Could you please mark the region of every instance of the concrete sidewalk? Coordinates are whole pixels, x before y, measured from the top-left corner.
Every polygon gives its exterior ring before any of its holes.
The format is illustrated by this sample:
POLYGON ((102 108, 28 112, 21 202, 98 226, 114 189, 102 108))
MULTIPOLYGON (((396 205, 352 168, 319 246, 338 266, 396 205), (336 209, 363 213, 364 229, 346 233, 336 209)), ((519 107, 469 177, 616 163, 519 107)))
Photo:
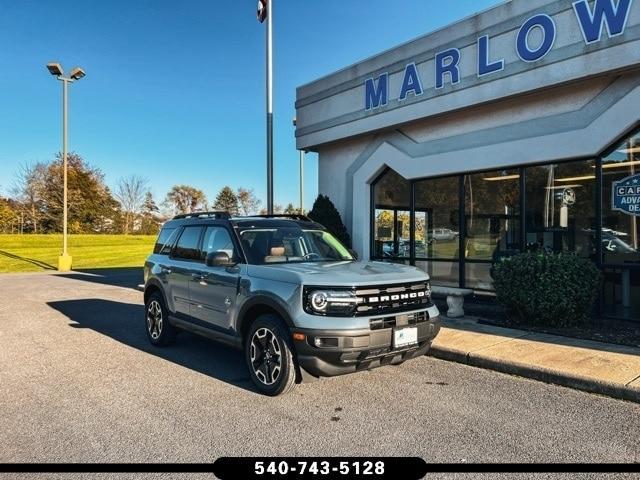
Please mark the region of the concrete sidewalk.
POLYGON ((430 354, 435 357, 533 379, 640 403, 640 348, 630 347, 499 327, 479 323, 477 319, 467 317, 463 319, 444 319, 443 328, 434 342, 430 354))

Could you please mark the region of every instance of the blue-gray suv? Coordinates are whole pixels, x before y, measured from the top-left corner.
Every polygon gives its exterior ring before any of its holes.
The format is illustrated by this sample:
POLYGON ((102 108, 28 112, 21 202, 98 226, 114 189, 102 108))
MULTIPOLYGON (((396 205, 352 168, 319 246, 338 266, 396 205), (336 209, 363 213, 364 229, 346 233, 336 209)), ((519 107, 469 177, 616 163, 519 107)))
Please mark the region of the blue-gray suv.
POLYGON ((356 256, 322 226, 302 215, 278 216, 231 217, 227 212, 204 212, 177 216, 163 225, 152 255, 145 262, 145 321, 148 338, 153 345, 164 346, 174 340, 177 331, 184 329, 243 349, 251 378, 260 392, 269 395, 280 395, 305 379, 344 374, 390 364, 395 365, 426 353, 440 327, 438 308, 432 303, 429 278, 424 272, 411 266, 389 263, 357 261, 356 256))

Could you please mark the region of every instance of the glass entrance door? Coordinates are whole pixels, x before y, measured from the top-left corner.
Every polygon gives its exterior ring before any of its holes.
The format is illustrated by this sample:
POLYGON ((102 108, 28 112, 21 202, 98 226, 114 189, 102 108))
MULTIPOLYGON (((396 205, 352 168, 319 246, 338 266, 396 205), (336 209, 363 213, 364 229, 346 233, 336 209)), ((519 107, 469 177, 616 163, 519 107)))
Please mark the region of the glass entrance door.
POLYGON ((372 191, 372 201, 374 208, 372 258, 378 260, 410 264, 410 182, 393 170, 386 170, 374 184, 372 191))
POLYGON ((395 262, 406 263, 408 264, 410 260, 410 211, 396 208, 375 209, 374 226, 374 258, 395 262))

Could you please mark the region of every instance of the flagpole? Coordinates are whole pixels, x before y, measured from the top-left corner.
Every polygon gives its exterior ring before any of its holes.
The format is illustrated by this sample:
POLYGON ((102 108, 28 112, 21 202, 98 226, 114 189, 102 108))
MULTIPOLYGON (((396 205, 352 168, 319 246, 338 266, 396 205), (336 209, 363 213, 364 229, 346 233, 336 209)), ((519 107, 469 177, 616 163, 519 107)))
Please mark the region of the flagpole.
POLYGON ((267 50, 266 73, 266 97, 267 119, 267 210, 268 214, 273 214, 274 203, 273 202, 273 101, 272 97, 273 79, 272 39, 273 4, 275 0, 269 0, 267 9, 266 46, 267 50))

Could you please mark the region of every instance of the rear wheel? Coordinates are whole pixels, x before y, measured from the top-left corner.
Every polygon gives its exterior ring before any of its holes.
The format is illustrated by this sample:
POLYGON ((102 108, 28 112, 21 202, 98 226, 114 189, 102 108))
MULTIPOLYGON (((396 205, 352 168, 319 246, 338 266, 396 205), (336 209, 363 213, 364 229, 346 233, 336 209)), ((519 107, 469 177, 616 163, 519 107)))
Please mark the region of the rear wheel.
POLYGON ((168 322, 168 313, 162 295, 158 292, 153 292, 147 299, 145 305, 145 323, 148 339, 153 345, 160 346, 164 346, 169 344, 175 339, 176 331, 175 327, 168 322))
POLYGON ((261 393, 271 396, 277 396, 285 393, 295 386, 296 374, 296 366, 293 354, 293 347, 289 330, 281 319, 277 315, 266 314, 258 317, 252 324, 245 342, 245 356, 251 379, 261 393))

